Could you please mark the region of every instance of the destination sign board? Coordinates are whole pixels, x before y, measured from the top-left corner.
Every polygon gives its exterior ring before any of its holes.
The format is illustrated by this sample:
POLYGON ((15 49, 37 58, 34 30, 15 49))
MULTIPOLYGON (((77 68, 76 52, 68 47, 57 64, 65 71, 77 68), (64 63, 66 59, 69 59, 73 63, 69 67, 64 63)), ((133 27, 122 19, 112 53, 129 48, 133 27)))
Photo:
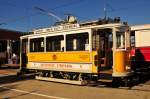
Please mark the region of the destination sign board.
POLYGON ((48 33, 52 32, 65 30, 74 29, 79 27, 79 24, 71 24, 67 25, 62 25, 54 26, 49 28, 37 29, 33 31, 34 33, 35 34, 48 33))

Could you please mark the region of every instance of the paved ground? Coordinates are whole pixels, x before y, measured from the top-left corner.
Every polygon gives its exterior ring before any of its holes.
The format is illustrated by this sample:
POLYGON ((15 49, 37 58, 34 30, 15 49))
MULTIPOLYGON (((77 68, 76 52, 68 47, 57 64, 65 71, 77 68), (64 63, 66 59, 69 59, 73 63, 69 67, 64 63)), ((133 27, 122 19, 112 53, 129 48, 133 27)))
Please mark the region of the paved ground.
POLYGON ((5 67, 1 68, 0 69, 0 77, 3 76, 11 75, 15 75, 18 70, 18 69, 9 68, 5 67))
MULTIPOLYGON (((150 99, 150 81, 145 82, 147 83, 140 84, 131 88, 132 89, 126 88, 121 88, 123 87, 118 88, 104 87, 100 85, 95 87, 85 86, 81 86, 65 84, 50 82, 34 80, 32 76, 30 76, 22 78, 17 77, 13 75, 9 75, 5 76, 0 76, 0 99, 111 99, 150 99)), ((11 73, 16 70, 7 70, 11 73)), ((7 72, 8 74, 10 73, 8 72, 7 72)), ((1 73, 1 69, 0 71, 1 73)))

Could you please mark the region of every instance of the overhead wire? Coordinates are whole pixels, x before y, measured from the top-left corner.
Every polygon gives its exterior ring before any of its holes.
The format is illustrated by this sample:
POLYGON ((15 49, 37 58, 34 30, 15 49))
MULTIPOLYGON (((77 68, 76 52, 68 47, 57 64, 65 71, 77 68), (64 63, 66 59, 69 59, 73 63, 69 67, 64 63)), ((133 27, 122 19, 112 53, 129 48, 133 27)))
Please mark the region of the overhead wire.
MULTIPOLYGON (((16 21, 19 21, 23 19, 29 18, 28 17, 32 17, 40 14, 39 13, 30 14, 30 15, 22 16, 18 18, 15 18, 15 19, 6 20, 6 22, 2 22, 2 23, 5 23, 5 26, 7 23, 10 23, 10 22, 16 22, 16 21)), ((57 6, 48 10, 55 10, 61 8, 69 6, 70 6, 85 0, 74 0, 74 1, 57 6)), ((12 7, 18 8, 19 6, 16 6, 16 5, 10 3, 10 2, 6 2, 6 4, 8 4, 9 6, 12 6, 12 7)), ((33 8, 24 8, 24 10, 33 10, 33 8)), ((4 24, 2 24, 3 26, 4 24)), ((1 24, 1 23, 0 23, 1 24)))
POLYGON ((140 8, 150 6, 145 4, 147 3, 143 2, 145 3, 136 4, 125 7, 118 8, 116 9, 109 4, 107 4, 109 8, 110 7, 112 9, 107 12, 112 13, 114 12, 126 10, 133 9, 138 8, 136 7, 140 8))

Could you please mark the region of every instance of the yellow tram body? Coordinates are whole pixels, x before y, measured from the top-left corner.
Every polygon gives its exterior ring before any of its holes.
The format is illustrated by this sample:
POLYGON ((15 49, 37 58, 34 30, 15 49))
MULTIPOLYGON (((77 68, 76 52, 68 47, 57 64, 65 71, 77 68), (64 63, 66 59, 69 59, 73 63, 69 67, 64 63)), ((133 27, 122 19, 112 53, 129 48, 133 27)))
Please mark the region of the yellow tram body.
POLYGON ((115 62, 114 69, 115 73, 112 75, 121 76, 119 77, 124 76, 127 74, 129 74, 129 75, 131 74, 127 72, 132 72, 130 71, 131 67, 130 60, 130 55, 129 57, 130 53, 128 51, 124 50, 119 50, 115 52, 115 62))
POLYGON ((126 68, 126 51, 117 51, 115 54, 115 60, 116 58, 115 63, 115 69, 117 72, 121 72, 121 73, 126 71, 125 66, 126 68), (119 61, 122 60, 124 61, 119 61))

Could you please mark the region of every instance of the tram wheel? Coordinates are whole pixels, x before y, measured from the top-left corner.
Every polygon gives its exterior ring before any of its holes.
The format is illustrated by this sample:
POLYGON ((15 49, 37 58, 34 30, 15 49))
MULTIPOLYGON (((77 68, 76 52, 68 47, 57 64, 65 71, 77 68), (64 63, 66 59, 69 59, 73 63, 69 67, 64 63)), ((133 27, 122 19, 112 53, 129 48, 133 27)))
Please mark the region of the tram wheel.
POLYGON ((120 86, 122 81, 121 82, 121 78, 117 77, 114 77, 112 81, 112 87, 116 88, 120 86))
POLYGON ((123 80, 124 84, 125 87, 129 87, 131 84, 130 85, 131 82, 129 78, 126 78, 123 80))

